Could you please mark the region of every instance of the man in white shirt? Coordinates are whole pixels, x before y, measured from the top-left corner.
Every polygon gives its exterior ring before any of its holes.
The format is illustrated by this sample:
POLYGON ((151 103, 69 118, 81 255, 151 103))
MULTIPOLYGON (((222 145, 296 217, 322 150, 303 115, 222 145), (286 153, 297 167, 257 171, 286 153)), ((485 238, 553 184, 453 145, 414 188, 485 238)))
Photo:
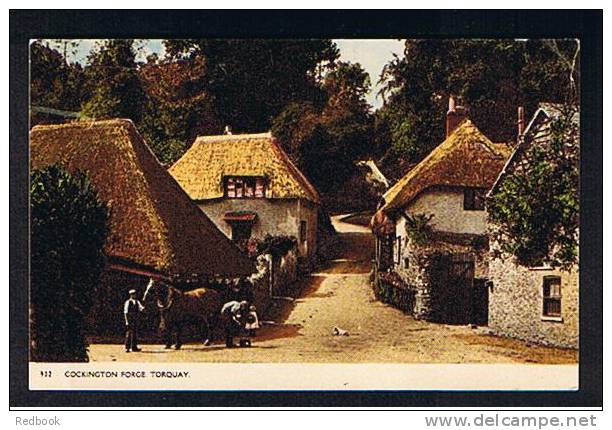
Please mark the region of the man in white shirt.
POLYGON ((137 342, 138 334, 138 325, 139 313, 144 310, 144 306, 136 299, 136 290, 132 288, 129 292, 129 296, 124 305, 124 313, 126 328, 125 349, 128 353, 131 351, 138 352, 142 350, 138 348, 137 342))

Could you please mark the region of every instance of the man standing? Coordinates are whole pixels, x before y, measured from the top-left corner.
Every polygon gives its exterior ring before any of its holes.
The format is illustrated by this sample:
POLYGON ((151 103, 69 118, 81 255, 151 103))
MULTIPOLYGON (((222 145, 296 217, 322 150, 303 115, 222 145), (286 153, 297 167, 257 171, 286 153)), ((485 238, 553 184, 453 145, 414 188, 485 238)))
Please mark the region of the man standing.
POLYGON ((144 310, 144 306, 136 299, 136 290, 132 288, 129 292, 129 296, 124 305, 124 313, 126 328, 125 349, 128 353, 131 351, 138 352, 142 350, 138 348, 137 342, 138 332, 139 313, 144 310))
POLYGON ((242 320, 244 315, 248 314, 249 309, 249 305, 247 301, 231 301, 226 303, 221 310, 221 314, 223 321, 225 331, 226 345, 229 348, 235 347, 233 341, 234 336, 239 336, 244 327, 242 320))

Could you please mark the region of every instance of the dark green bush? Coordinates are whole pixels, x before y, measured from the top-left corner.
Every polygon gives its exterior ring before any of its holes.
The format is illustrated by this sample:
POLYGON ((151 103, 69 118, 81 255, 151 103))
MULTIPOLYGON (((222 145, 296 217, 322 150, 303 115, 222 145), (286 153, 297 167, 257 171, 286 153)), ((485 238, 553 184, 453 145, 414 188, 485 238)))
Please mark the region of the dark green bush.
POLYGON ((108 228, 108 214, 106 206, 99 200, 97 194, 84 173, 76 172, 73 176, 57 165, 32 172, 30 189, 31 205, 31 253, 30 324, 31 360, 36 361, 71 362, 76 361, 88 361, 86 341, 84 335, 85 318, 89 311, 96 296, 96 288, 104 263, 103 247, 108 228))

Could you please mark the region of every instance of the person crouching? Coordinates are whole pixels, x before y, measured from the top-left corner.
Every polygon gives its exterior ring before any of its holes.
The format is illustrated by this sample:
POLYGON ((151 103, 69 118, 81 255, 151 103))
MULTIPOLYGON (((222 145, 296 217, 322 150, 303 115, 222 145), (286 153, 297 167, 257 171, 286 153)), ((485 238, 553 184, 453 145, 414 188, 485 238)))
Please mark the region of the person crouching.
POLYGON ((226 346, 230 348, 234 347, 233 338, 239 336, 241 337, 244 329, 244 322, 243 320, 248 313, 249 309, 249 304, 245 301, 237 302, 239 301, 230 301, 225 303, 221 310, 221 315, 223 322, 225 332, 226 346))
POLYGON ((260 327, 258 318, 255 306, 251 305, 248 311, 245 315, 244 320, 244 327, 240 341, 240 347, 251 347, 252 338, 256 336, 256 330, 260 327))

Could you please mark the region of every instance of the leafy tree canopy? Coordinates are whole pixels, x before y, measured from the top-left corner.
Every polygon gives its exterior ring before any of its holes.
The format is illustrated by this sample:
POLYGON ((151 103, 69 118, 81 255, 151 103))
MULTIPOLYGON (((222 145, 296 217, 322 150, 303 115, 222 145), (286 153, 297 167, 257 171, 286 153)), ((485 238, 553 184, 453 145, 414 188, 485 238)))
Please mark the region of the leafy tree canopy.
POLYGON ((322 104, 324 97, 318 82, 327 66, 334 63, 339 55, 339 51, 330 39, 288 40, 257 39, 253 40, 228 40, 198 39, 196 40, 165 40, 164 45, 170 58, 202 58, 206 65, 208 76, 208 89, 215 101, 216 108, 222 122, 231 126, 235 132, 255 132, 269 130, 273 118, 292 102, 310 102, 318 106, 322 104))
POLYGON ((85 116, 96 119, 117 118, 131 118, 135 123, 139 123, 146 107, 147 98, 142 84, 139 78, 137 69, 135 41, 131 39, 113 39, 102 42, 98 49, 91 52, 88 58, 88 65, 84 68, 91 96, 82 106, 82 111, 85 116))
POLYGON ((312 102, 292 103, 273 120, 272 131, 284 148, 320 191, 325 193, 333 191, 356 171, 354 162, 370 150, 371 141, 372 117, 370 107, 365 100, 370 84, 369 76, 360 65, 344 62, 338 62, 322 79, 322 89, 326 95, 326 102, 321 108, 312 102))
MULTIPOLYGON (((79 111, 86 92, 85 79, 82 68, 78 63, 70 64, 66 61, 65 56, 56 49, 48 46, 41 41, 34 41, 30 46, 30 74, 31 78, 30 85, 30 95, 31 105, 70 111, 79 111)), ((38 123, 42 118, 33 117, 33 123, 38 123)))
POLYGON ((575 118, 577 114, 574 108, 566 108, 559 118, 550 120, 550 138, 544 141, 534 141, 534 136, 527 136, 525 151, 519 150, 516 162, 511 171, 504 176, 487 203, 489 218, 495 226, 492 232, 501 246, 501 250, 514 256, 521 265, 535 266, 547 263, 553 266, 568 267, 578 262, 579 196, 579 128, 575 118))
POLYGON ((378 114, 389 125, 382 131, 387 133, 394 156, 417 162, 443 140, 448 97, 452 94, 459 96, 468 107, 470 116, 485 135, 495 142, 513 141, 516 133, 516 110, 518 106, 525 106, 527 115, 533 114, 539 102, 565 102, 569 77, 578 82, 579 64, 568 75, 568 63, 579 61, 574 55, 576 44, 573 40, 554 41, 544 40, 501 40, 434 39, 430 40, 407 40, 403 57, 398 56, 384 67, 381 79, 383 86, 381 94, 387 102, 378 114))

